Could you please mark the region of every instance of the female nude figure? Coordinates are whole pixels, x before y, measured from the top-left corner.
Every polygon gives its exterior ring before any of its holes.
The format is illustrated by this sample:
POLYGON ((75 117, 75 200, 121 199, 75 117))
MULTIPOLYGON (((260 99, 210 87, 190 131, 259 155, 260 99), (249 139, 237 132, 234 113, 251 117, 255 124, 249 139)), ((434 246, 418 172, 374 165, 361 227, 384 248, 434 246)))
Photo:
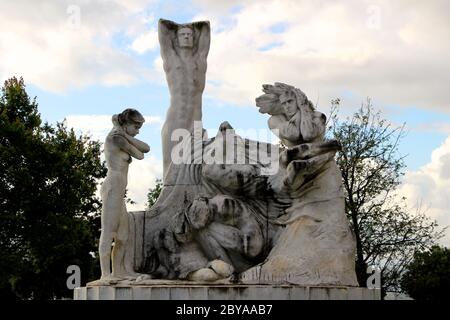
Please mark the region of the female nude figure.
POLYGON ((108 171, 107 176, 101 187, 101 198, 103 204, 101 218, 101 224, 102 228, 99 245, 100 262, 102 275, 100 280, 107 281, 116 281, 128 278, 135 278, 139 274, 134 274, 132 265, 132 259, 126 258, 126 247, 129 231, 128 215, 124 199, 127 183, 128 168, 131 161, 132 157, 140 160, 144 158, 144 153, 149 152, 150 148, 147 144, 135 138, 143 124, 144 120, 143 116, 136 110, 132 109, 126 109, 122 113, 113 116, 113 122, 114 126, 108 135, 105 142, 105 155, 108 171), (111 254, 111 247, 114 239, 114 246, 111 254), (110 267, 111 259, 112 255, 112 273, 110 267))

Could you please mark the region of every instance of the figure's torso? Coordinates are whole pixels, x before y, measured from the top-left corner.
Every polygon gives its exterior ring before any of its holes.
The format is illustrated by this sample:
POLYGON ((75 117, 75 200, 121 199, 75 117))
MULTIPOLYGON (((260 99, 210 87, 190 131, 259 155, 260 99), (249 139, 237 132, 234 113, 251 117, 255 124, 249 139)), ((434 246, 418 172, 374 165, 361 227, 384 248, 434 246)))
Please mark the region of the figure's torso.
POLYGON ((121 149, 114 141, 113 136, 114 138, 114 133, 110 132, 107 137, 105 141, 104 149, 105 155, 106 165, 108 169, 108 175, 113 172, 122 174, 126 180, 129 164, 131 161, 131 156, 126 152, 121 149))
POLYGON ((201 121, 201 115, 202 95, 205 85, 207 64, 205 59, 197 55, 190 56, 183 59, 177 55, 173 55, 169 61, 164 61, 164 68, 171 97, 171 103, 167 114, 167 118, 176 123, 178 127, 183 128, 190 129, 192 125, 193 121, 201 121))

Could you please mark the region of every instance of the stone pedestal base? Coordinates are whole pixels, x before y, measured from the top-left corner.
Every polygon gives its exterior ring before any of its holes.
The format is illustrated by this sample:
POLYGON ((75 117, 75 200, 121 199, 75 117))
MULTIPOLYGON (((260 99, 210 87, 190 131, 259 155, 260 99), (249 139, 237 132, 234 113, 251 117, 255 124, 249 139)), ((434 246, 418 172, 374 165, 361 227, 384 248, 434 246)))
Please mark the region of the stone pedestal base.
POLYGON ((354 287, 306 287, 287 285, 186 285, 177 285, 128 286, 106 286, 82 287, 74 289, 74 300, 380 300, 380 290, 354 287))

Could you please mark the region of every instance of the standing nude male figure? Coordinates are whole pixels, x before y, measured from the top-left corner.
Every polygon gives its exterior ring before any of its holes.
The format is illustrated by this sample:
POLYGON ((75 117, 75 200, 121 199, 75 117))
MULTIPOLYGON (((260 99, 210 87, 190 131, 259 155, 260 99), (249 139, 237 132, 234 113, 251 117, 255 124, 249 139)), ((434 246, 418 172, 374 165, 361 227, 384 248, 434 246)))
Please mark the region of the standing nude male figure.
POLYGON ((207 56, 209 51, 210 41, 210 26, 208 21, 204 21, 185 24, 178 24, 169 20, 159 19, 158 32, 162 59, 170 94, 170 104, 162 130, 163 168, 163 176, 165 179, 171 160, 171 152, 173 147, 177 142, 171 141, 172 132, 177 129, 187 129, 190 133, 193 129, 194 121, 201 121, 202 117, 202 95, 205 85, 207 62, 207 56))

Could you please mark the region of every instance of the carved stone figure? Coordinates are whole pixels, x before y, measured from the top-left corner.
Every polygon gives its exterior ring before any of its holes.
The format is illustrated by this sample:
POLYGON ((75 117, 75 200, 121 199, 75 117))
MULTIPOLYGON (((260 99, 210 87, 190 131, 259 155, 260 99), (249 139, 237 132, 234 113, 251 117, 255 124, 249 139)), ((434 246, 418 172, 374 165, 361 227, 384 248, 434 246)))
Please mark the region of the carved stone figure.
POLYGON ((163 178, 165 178, 171 162, 171 152, 175 142, 171 141, 172 132, 177 129, 185 129, 190 132, 193 128, 194 121, 201 121, 202 117, 202 95, 205 85, 207 63, 207 59, 210 43, 210 26, 208 21, 204 21, 185 24, 178 24, 169 20, 159 19, 158 32, 162 59, 170 94, 170 104, 162 130, 163 168, 163 178))
POLYGON ((282 215, 278 217, 274 223, 280 223, 284 228, 267 258, 262 264, 246 271, 241 277, 248 282, 253 282, 255 273, 260 278, 271 278, 277 281, 308 285, 338 285, 357 286, 354 261, 355 251, 355 241, 346 217, 341 174, 334 160, 334 153, 340 149, 340 144, 336 141, 324 141, 325 124, 326 116, 314 110, 312 104, 300 90, 278 82, 274 86, 268 85, 263 86, 265 94, 256 100, 261 112, 272 114, 268 125, 273 129, 278 129, 280 139, 289 147, 281 152, 279 172, 268 179, 276 198, 290 198, 292 202, 282 215))
POLYGON ((280 139, 282 146, 245 139, 236 134, 228 122, 222 122, 215 137, 208 139, 203 133, 203 128, 193 124, 202 118, 202 93, 205 86, 206 63, 210 40, 209 22, 182 24, 160 19, 158 28, 163 62, 170 93, 170 104, 162 131, 162 140, 164 167, 164 185, 157 201, 149 210, 128 216, 124 202, 128 165, 132 158, 143 159, 143 153, 150 151, 148 145, 134 138, 143 122, 142 116, 135 110, 126 110, 120 115, 113 117, 114 127, 106 139, 105 154, 109 171, 101 191, 103 205, 100 250, 102 277, 100 281, 112 283, 121 279, 136 279, 136 284, 153 284, 155 279, 174 280, 187 280, 201 282, 282 283, 304 285, 324 285, 357 286, 354 261, 355 243, 345 212, 341 174, 333 158, 341 147, 338 141, 325 139, 326 116, 317 111, 302 91, 287 84, 262 85, 264 94, 255 99, 260 112, 269 114, 268 126, 280 139), (185 129, 181 142, 170 141, 175 129, 185 129), (113 238, 115 243, 113 251, 112 274, 109 265, 113 238), (177 161, 173 161, 172 153, 184 150, 177 161))
POLYGON ((144 158, 144 153, 149 152, 150 148, 146 143, 135 138, 139 131, 145 121, 143 117, 137 110, 131 109, 126 109, 121 113, 112 117, 112 121, 114 126, 106 138, 104 148, 106 163, 108 170, 106 178, 103 183, 100 191, 102 202, 101 227, 101 233, 99 245, 99 251, 101 270, 101 281, 107 283, 130 278, 132 279, 139 275, 134 272, 133 257, 129 256, 135 251, 129 249, 128 243, 129 239, 129 216, 126 210, 125 199, 125 194, 127 183, 128 168, 133 158, 140 160, 144 158), (111 247, 114 240, 114 245, 111 254, 111 247))

